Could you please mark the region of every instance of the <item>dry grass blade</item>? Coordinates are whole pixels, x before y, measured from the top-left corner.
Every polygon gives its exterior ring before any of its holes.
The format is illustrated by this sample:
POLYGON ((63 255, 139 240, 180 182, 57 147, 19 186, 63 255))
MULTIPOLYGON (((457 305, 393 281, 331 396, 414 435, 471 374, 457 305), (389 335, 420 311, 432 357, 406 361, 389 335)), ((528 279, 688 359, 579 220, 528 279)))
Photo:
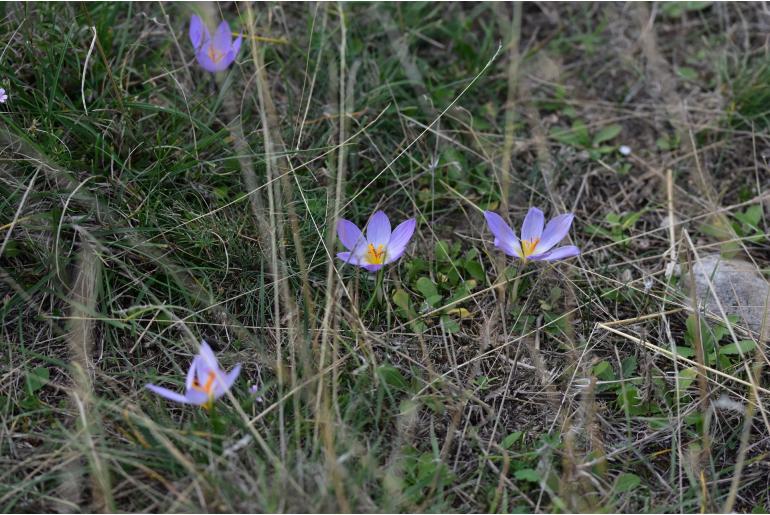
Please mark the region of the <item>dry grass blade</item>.
MULTIPOLYGON (((115 508, 109 470, 102 454, 101 432, 102 424, 94 393, 93 379, 95 372, 93 357, 95 334, 94 323, 90 318, 94 314, 97 303, 97 295, 100 278, 101 264, 94 248, 87 240, 83 238, 78 256, 78 264, 72 289, 70 305, 72 310, 68 336, 74 386, 70 393, 78 424, 80 441, 74 445, 82 449, 89 463, 92 495, 92 510, 103 512, 114 512, 115 508)), ((65 489, 66 495, 75 496, 66 500, 75 505, 81 505, 83 485, 79 488, 70 483, 65 489)), ((74 478, 82 475, 76 470, 68 470, 66 477, 74 478)))

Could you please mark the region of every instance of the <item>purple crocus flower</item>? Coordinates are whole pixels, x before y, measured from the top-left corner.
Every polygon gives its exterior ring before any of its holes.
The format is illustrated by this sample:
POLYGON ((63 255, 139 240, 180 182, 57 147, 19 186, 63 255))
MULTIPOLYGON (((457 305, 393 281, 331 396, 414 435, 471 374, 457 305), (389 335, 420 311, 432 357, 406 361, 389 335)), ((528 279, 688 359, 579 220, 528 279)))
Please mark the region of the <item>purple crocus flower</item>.
POLYGON ((366 228, 366 237, 354 223, 344 219, 339 220, 337 228, 339 239, 348 251, 338 253, 337 257, 346 262, 362 267, 371 272, 377 271, 385 265, 399 259, 404 252, 413 234, 416 224, 416 219, 406 220, 391 231, 391 224, 386 214, 382 211, 377 211, 370 218, 366 228))
POLYGON ((225 21, 221 22, 212 38, 208 29, 197 15, 193 15, 190 23, 189 36, 195 50, 198 63, 206 70, 210 72, 217 72, 222 71, 229 67, 236 58, 242 43, 242 34, 233 42, 229 24, 225 21))
POLYGON ((241 365, 237 364, 228 374, 221 368, 210 346, 204 340, 200 347, 199 353, 195 356, 188 372, 185 385, 185 393, 181 394, 163 387, 147 383, 146 388, 169 400, 185 404, 201 405, 205 407, 210 406, 213 401, 219 398, 229 390, 240 372, 241 365))
POLYGON ((498 214, 485 210, 484 215, 491 231, 495 237, 494 244, 506 254, 525 260, 557 260, 576 256, 580 254, 580 250, 575 246, 571 245, 554 248, 568 233, 575 215, 570 213, 560 215, 552 219, 544 226, 545 219, 543 213, 539 208, 531 207, 527 214, 521 227, 521 240, 517 237, 515 232, 498 214))
POLYGON ((7 101, 8 97, 4 88, 0 88, 0 103, 4 103, 7 101))

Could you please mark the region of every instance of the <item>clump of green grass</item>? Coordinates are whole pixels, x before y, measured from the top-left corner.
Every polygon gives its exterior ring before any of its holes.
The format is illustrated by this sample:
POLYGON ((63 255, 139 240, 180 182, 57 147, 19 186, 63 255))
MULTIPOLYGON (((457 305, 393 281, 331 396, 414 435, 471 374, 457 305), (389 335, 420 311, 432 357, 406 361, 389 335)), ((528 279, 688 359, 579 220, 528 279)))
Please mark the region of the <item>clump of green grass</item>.
POLYGON ((731 125, 737 128, 749 128, 753 127, 757 130, 762 130, 768 127, 770 112, 767 105, 770 100, 770 61, 767 57, 758 57, 748 61, 727 79, 732 91, 732 109, 729 118, 731 125))

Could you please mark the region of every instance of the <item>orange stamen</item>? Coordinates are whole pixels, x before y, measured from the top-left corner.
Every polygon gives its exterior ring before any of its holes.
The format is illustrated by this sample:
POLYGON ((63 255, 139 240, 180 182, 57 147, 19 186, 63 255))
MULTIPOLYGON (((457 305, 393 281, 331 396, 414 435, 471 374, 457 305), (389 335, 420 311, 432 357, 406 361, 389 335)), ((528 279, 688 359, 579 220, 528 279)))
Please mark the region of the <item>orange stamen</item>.
POLYGON ((371 264, 383 264, 385 259, 385 251, 382 245, 378 245, 376 249, 373 244, 369 244, 368 247, 367 257, 367 261, 371 264))
POLYGON ((213 43, 209 45, 208 52, 208 54, 209 58, 215 63, 217 63, 224 58, 224 53, 217 51, 214 47, 213 43))
POLYGON ((216 376, 214 372, 210 371, 207 376, 206 382, 202 387, 196 378, 193 380, 192 387, 195 390, 204 393, 208 395, 212 395, 212 389, 216 376))
POLYGON ((522 254, 524 258, 526 258, 533 254, 541 238, 536 238, 532 240, 522 240, 521 242, 522 254))

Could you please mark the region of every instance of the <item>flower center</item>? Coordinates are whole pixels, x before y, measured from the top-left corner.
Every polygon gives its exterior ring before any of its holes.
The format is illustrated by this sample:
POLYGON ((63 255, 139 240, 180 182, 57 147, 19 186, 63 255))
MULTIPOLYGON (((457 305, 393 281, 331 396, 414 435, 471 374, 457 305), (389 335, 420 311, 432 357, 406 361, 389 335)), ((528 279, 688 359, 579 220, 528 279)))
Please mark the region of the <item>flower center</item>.
POLYGON ((218 51, 214 48, 214 44, 212 42, 209 46, 208 51, 208 57, 215 63, 217 63, 224 58, 224 53, 218 51))
POLYGON ((383 264, 385 259, 385 254, 384 245, 380 244, 375 248, 374 244, 369 244, 367 254, 367 260, 369 264, 377 265, 378 264, 383 264))
POLYGON ((526 258, 533 254, 541 238, 536 238, 532 240, 522 240, 521 242, 522 254, 524 258, 526 258))
POLYGON ((193 379, 192 388, 197 391, 204 393, 210 396, 212 395, 212 389, 214 381, 216 376, 214 372, 210 371, 207 376, 206 383, 202 385, 198 382, 197 378, 193 379))

